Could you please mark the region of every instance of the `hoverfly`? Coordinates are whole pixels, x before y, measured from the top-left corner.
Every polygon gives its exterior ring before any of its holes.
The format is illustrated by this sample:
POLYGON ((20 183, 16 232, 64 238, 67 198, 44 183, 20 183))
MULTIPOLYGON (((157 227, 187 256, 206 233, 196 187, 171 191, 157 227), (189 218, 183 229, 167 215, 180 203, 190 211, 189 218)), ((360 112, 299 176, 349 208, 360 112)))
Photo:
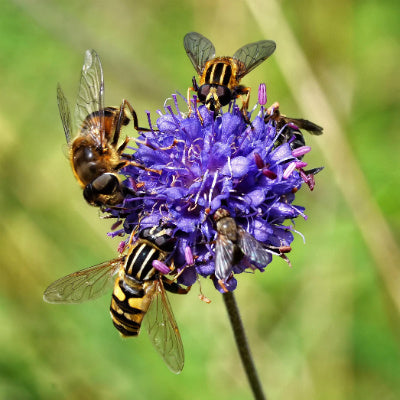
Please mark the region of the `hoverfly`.
POLYGON ((97 53, 93 50, 86 50, 75 109, 75 119, 78 135, 74 138, 72 137, 73 131, 68 103, 59 84, 57 88, 57 97, 59 110, 69 149, 69 156, 73 172, 75 177, 83 189, 83 196, 89 204, 99 206, 113 206, 122 202, 129 189, 122 185, 116 172, 130 164, 152 172, 160 173, 160 171, 146 168, 133 161, 123 157, 123 152, 131 138, 127 138, 118 146, 121 127, 128 124, 130 120, 126 114, 125 108, 128 108, 133 119, 135 129, 141 131, 148 131, 148 128, 139 128, 136 112, 127 100, 123 100, 119 108, 111 107, 104 107, 104 83, 102 66, 97 53))
POLYGON ((271 120, 275 121, 276 129, 280 134, 276 142, 276 147, 284 143, 289 143, 292 150, 305 146, 306 143, 300 129, 304 129, 313 135, 320 135, 324 132, 322 127, 308 120, 304 119, 289 118, 281 114, 279 108, 279 103, 275 102, 272 106, 268 108, 266 117, 264 119, 265 123, 271 120))
POLYGON ((259 264, 266 265, 271 261, 271 255, 277 255, 281 257, 290 264, 289 259, 283 254, 291 251, 290 246, 284 246, 278 247, 261 243, 243 228, 236 224, 235 220, 230 215, 229 211, 220 207, 215 213, 213 217, 216 224, 217 237, 215 247, 215 274, 223 288, 224 281, 230 276, 233 266, 241 261, 245 255, 252 261, 259 264))
POLYGON ((184 36, 184 47, 188 56, 201 79, 198 85, 195 76, 192 80, 193 86, 189 88, 187 94, 190 112, 191 111, 190 100, 190 91, 196 91, 198 98, 210 111, 214 111, 216 115, 221 107, 227 105, 231 100, 241 97, 242 99, 242 111, 245 119, 248 119, 246 111, 248 107, 251 88, 239 84, 241 79, 265 60, 274 52, 276 45, 274 41, 268 40, 264 40, 248 44, 240 48, 234 53, 233 57, 215 57, 215 49, 211 41, 202 35, 196 32, 190 32, 184 36), (245 96, 244 100, 241 96, 245 96))
MULTIPOLYGON (((143 321, 154 346, 172 372, 179 373, 183 369, 184 361, 184 351, 178 328, 165 290, 175 293, 184 294, 188 292, 190 288, 184 288, 175 282, 169 280, 152 266, 154 260, 165 261, 174 249, 175 241, 170 233, 170 229, 166 224, 143 229, 139 233, 137 241, 129 245, 127 254, 115 259, 68 275, 52 283, 44 292, 44 301, 51 303, 79 303, 99 297, 114 285, 110 309, 113 323, 123 337, 138 336, 143 321)), ((171 272, 174 272, 173 261, 170 266, 171 272)))

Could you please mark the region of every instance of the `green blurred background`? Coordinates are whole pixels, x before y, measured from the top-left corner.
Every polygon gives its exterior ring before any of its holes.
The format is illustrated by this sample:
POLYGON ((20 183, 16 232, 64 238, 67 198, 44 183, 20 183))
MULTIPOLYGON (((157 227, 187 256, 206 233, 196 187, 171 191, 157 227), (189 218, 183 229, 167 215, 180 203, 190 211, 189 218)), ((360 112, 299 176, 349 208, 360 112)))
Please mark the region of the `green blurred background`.
POLYGON ((41 293, 51 281, 76 270, 115 257, 117 242, 106 237, 111 222, 99 219, 98 211, 86 205, 62 149, 65 141, 56 103, 56 86, 59 81, 71 102, 75 99, 85 49, 95 48, 103 62, 107 105, 118 105, 123 97, 130 99, 144 125, 146 109, 154 113, 175 90, 185 93, 195 72, 182 47, 183 34, 196 29, 214 41, 218 55, 230 55, 243 44, 265 38, 277 41, 277 52, 243 81, 255 89, 259 82, 267 82, 268 104, 279 100, 283 114, 308 118, 326 128, 323 137, 307 138, 314 151, 307 159, 312 167, 326 165, 313 192, 304 187, 295 203, 307 206, 308 221, 297 220, 297 229, 306 236, 306 245, 297 235, 291 257, 293 268, 276 259, 264 274, 242 274, 236 293, 263 385, 270 399, 400 399, 400 289, 398 240, 400 224, 399 199, 399 59, 399 1, 390 1, 251 1, 99 1, 1 0, 0 5, 0 154, 1 200, 0 359, 0 399, 52 399, 248 399, 252 398, 234 344, 222 299, 209 282, 203 282, 202 290, 213 302, 209 305, 198 300, 198 285, 186 297, 170 296, 185 346, 186 366, 179 377, 170 373, 154 351, 144 331, 138 339, 122 340, 112 325, 108 312, 110 296, 77 306, 45 304, 41 293))

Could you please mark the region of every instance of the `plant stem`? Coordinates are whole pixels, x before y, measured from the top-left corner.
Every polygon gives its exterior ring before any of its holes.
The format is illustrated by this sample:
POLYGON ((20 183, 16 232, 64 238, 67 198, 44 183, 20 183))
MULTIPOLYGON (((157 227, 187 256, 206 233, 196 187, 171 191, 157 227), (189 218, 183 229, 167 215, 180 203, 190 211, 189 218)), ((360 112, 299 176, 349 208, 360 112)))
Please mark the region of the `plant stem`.
POLYGON ((239 310, 233 292, 228 292, 223 294, 223 297, 235 338, 236 343, 241 359, 244 368, 251 388, 253 392, 255 400, 266 400, 255 366, 247 340, 243 324, 241 319, 239 310))

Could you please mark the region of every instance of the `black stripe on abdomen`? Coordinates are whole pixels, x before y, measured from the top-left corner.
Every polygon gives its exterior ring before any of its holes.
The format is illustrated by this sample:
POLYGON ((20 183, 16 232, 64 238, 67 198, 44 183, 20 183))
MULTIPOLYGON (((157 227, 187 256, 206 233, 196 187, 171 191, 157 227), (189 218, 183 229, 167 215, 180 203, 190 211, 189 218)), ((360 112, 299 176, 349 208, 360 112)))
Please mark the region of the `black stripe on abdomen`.
POLYGON ((155 247, 149 245, 145 243, 141 243, 140 245, 136 246, 133 252, 129 254, 127 259, 125 268, 125 272, 128 276, 133 278, 138 281, 142 282, 145 280, 149 280, 156 272, 152 265, 153 260, 159 259, 160 254, 159 250, 155 247))

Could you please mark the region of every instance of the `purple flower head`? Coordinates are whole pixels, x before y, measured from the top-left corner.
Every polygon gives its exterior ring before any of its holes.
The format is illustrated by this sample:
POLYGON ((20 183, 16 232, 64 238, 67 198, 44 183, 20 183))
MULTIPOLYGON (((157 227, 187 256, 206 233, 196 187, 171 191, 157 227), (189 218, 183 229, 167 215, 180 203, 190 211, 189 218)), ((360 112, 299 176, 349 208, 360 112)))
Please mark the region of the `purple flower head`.
MULTIPOLYGON (((246 271, 264 270, 275 254, 286 259, 284 253, 290 250, 290 245, 293 240, 291 220, 299 216, 305 217, 303 207, 294 205, 295 194, 307 177, 302 168, 306 165, 296 155, 303 156, 306 151, 293 152, 289 143, 278 144, 277 138, 279 134, 274 121, 264 122, 265 113, 262 106, 258 115, 252 119, 251 125, 247 125, 239 108, 231 103, 228 112, 215 116, 205 107, 200 105, 189 117, 181 113, 175 96, 175 112, 170 106, 166 106, 164 112, 158 111, 157 129, 141 133, 133 154, 135 161, 159 173, 128 165, 122 172, 125 177, 123 184, 137 194, 128 194, 121 208, 110 211, 113 215, 124 219, 124 231, 129 234, 138 227, 143 228, 169 222, 175 226, 173 234, 177 242, 172 258, 179 273, 178 283, 191 286, 199 276, 212 278, 218 290, 233 290, 237 287, 236 275, 246 271), (219 235, 213 216, 218 209, 225 209, 234 220, 239 230, 244 230, 270 252, 261 265, 246 253, 235 259, 223 279, 216 277, 215 258, 216 241, 219 235)), ((166 269, 162 264, 155 266, 161 270, 166 269)))

